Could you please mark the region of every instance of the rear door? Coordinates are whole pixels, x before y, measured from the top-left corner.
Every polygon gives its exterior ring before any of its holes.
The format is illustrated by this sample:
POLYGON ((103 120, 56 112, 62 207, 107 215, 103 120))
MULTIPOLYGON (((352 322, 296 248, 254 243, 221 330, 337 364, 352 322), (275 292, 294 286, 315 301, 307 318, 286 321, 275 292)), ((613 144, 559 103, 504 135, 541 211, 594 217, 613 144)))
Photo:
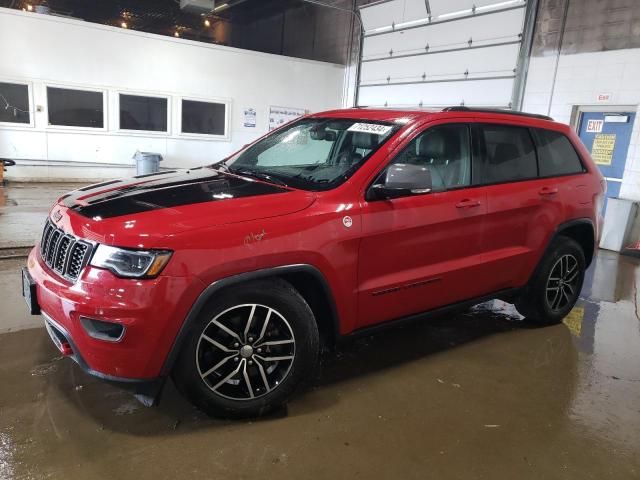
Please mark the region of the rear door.
POLYGON ((574 146, 566 135, 559 131, 532 127, 531 132, 534 138, 538 157, 539 177, 552 183, 557 191, 553 190, 548 192, 551 199, 555 199, 563 206, 565 218, 575 218, 590 216, 590 211, 585 209, 593 204, 594 198, 593 183, 590 179, 579 155, 574 146))
POLYGON ((487 187, 487 205, 486 226, 482 249, 487 274, 484 278, 490 291, 494 292, 510 287, 522 285, 527 279, 549 234, 563 218, 562 204, 559 200, 560 185, 557 178, 539 178, 536 151, 532 134, 528 126, 508 124, 496 121, 489 124, 477 124, 474 133, 478 140, 482 154, 481 170, 478 181, 487 187))
POLYGON ((427 310, 479 295, 485 286, 478 279, 478 273, 481 268, 480 255, 487 203, 484 187, 473 188, 471 184, 472 152, 470 128, 466 123, 447 123, 430 127, 419 133, 390 163, 413 163, 429 168, 433 181, 433 192, 385 200, 364 201, 362 211, 363 236, 360 244, 358 276, 359 327, 365 326, 427 310))

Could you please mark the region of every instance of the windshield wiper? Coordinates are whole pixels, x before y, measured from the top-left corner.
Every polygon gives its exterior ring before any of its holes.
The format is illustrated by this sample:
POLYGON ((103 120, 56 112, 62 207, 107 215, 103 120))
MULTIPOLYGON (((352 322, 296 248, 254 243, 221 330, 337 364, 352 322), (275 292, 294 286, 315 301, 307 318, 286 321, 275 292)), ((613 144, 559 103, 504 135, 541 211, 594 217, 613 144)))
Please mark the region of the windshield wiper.
POLYGON ((245 175, 251 177, 260 179, 272 183, 287 187, 289 186, 284 182, 278 178, 272 176, 268 174, 262 172, 246 169, 231 169, 225 165, 226 171, 234 174, 245 175))
POLYGON ((230 172, 230 169, 227 164, 223 161, 213 164, 211 164, 210 167, 227 172, 230 172))

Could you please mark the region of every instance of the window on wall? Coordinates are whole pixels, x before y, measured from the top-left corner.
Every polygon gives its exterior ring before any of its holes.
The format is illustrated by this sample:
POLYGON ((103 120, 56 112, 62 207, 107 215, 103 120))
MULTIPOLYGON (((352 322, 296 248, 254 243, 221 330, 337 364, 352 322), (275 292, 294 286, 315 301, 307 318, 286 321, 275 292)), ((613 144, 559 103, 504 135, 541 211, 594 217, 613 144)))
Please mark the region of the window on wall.
POLYGON ((89 128, 104 128, 104 96, 103 92, 81 90, 52 87, 47 87, 47 92, 48 124, 54 126, 67 126, 89 128))
POLYGON ((182 99, 181 129, 181 133, 186 134, 216 135, 221 136, 225 135, 226 119, 226 104, 221 103, 188 100, 182 99))
POLYGON ((540 173, 541 177, 564 175, 580 173, 584 171, 579 157, 571 143, 565 135, 559 132, 540 129, 535 129, 534 132, 538 147, 538 157, 540 173))
POLYGON ((482 183, 496 183, 535 178, 537 174, 537 164, 533 141, 527 128, 497 125, 482 125, 480 131, 484 146, 484 169, 482 183))
POLYGON ((0 82, 0 122, 23 124, 31 124, 31 119, 29 105, 29 89, 27 84, 21 84, 0 82))
POLYGON ((119 109, 120 129, 125 130, 131 130, 161 132, 168 132, 168 98, 152 97, 135 95, 119 94, 119 109))

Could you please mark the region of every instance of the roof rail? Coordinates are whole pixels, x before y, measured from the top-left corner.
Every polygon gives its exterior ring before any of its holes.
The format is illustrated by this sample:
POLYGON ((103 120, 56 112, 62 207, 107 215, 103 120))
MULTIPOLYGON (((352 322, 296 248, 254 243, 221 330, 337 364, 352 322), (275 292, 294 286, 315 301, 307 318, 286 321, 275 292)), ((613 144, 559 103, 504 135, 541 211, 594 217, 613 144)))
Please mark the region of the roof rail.
POLYGON ((529 113, 518 111, 509 110, 503 109, 479 108, 468 107, 464 106, 450 106, 452 107, 447 107, 442 110, 444 112, 473 112, 490 113, 503 114, 535 118, 544 120, 553 121, 552 117, 545 115, 529 113))

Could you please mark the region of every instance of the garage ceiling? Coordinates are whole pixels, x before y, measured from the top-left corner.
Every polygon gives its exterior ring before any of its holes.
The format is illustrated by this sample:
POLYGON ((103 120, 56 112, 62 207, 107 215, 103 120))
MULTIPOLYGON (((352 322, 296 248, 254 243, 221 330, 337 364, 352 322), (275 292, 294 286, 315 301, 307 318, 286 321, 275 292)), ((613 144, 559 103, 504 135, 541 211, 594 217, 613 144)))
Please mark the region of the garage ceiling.
POLYGON ((180 9, 179 1, 173 0, 49 0, 45 2, 36 0, 0 0, 0 6, 11 8, 25 9, 30 5, 34 7, 43 4, 50 8, 52 14, 77 18, 91 22, 116 26, 120 26, 124 20, 129 28, 160 34, 173 35, 177 27, 184 36, 205 41, 216 41, 212 31, 204 26, 204 18, 209 19, 210 23, 218 21, 231 21, 241 23, 248 23, 256 19, 271 16, 295 2, 291 0, 228 0, 216 2, 216 6, 229 5, 209 13, 205 16, 180 9))
MULTIPOLYGON (((298 0, 216 0, 217 9, 204 15, 182 10, 178 0, 0 0, 0 7, 35 10, 40 4, 50 7, 51 14, 76 18, 95 23, 114 26, 122 28, 123 24, 129 29, 205 42, 225 45, 253 50, 345 64, 350 40, 349 34, 352 17, 348 12, 332 9, 298 0)), ((352 0, 323 0, 323 2, 341 7, 352 8, 352 0)))

